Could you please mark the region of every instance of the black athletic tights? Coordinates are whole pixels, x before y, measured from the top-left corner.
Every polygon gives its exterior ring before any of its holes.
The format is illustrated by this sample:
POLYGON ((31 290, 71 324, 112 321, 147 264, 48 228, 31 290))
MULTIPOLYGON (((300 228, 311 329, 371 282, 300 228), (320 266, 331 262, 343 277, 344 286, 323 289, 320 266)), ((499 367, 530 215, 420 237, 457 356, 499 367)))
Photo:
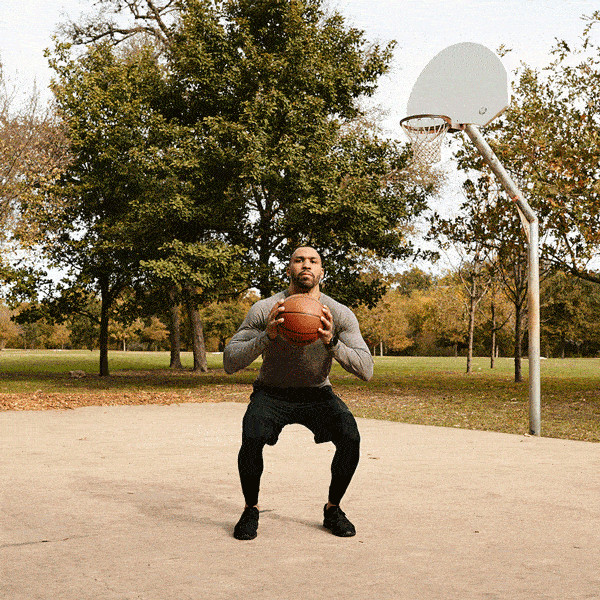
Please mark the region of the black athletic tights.
MULTIPOLYGON (((260 481, 263 470, 263 450, 265 443, 262 439, 244 438, 238 457, 238 465, 243 494, 247 506, 254 506, 258 504, 260 481)), ((339 505, 341 500, 347 489, 353 476, 359 461, 359 440, 350 439, 334 441, 336 448, 331 467, 331 481, 328 499, 333 505, 339 505)))

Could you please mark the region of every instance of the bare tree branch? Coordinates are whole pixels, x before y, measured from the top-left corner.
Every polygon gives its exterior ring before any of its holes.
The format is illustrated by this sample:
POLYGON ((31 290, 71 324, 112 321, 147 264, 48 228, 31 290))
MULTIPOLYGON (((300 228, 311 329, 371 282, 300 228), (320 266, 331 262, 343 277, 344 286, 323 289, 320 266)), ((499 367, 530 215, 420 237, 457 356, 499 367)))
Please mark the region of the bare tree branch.
POLYGON ((107 40, 113 45, 117 45, 138 35, 148 35, 155 39, 161 46, 166 47, 170 45, 171 29, 169 20, 174 21, 179 11, 179 3, 175 0, 163 0, 159 2, 155 0, 99 0, 95 3, 99 10, 78 22, 70 21, 61 26, 60 33, 76 45, 85 45, 107 40), (133 22, 127 22, 127 13, 133 18, 133 22))

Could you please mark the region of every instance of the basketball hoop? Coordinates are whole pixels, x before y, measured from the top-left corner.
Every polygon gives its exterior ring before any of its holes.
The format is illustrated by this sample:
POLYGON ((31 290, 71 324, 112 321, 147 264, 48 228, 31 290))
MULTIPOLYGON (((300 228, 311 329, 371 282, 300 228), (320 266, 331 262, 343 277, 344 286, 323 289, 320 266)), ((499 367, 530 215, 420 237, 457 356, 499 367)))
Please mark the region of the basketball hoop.
POLYGON ((441 160, 441 148, 446 133, 451 129, 451 119, 445 116, 429 114, 420 114, 403 118, 400 123, 411 143, 413 158, 413 165, 419 167, 428 167, 441 160))

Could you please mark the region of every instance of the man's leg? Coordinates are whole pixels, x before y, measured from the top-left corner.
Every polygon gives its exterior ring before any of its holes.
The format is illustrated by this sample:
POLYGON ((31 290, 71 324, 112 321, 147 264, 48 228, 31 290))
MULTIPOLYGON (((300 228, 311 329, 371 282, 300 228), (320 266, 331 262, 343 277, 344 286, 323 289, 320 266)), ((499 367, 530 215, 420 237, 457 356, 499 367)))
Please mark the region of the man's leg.
POLYGON ((339 438, 332 440, 337 449, 332 460, 331 471, 331 483, 329 489, 328 501, 330 505, 339 505, 351 481, 357 467, 360 455, 360 437, 356 426, 353 428, 348 424, 343 427, 347 430, 339 438))
POLYGON ((333 441, 336 449, 331 466, 331 480, 328 496, 328 501, 324 509, 324 526, 332 531, 336 535, 343 537, 349 537, 355 535, 355 528, 339 507, 341 501, 352 479, 358 464, 360 455, 360 436, 355 418, 342 400, 333 393, 330 386, 309 393, 315 394, 315 401, 304 422, 315 434, 315 442, 333 441))
POLYGON ((262 390, 255 390, 251 397, 251 401, 245 414, 243 422, 242 443, 238 456, 238 467, 241 484, 246 506, 240 519, 234 529, 234 538, 247 540, 256 538, 257 533, 259 513, 258 508, 258 501, 261 477, 263 472, 263 449, 266 444, 275 444, 281 429, 285 424, 285 414, 277 402, 262 390))
POLYGON ((252 507, 258 505, 258 500, 260 485, 260 481, 264 467, 263 458, 263 450, 266 442, 259 438, 251 438, 244 436, 238 456, 238 467, 242 489, 245 501, 247 507, 252 507))
POLYGON ((240 518, 234 529, 234 538, 241 540, 250 540, 255 538, 257 534, 259 516, 258 503, 258 497, 261 477, 263 469, 263 450, 265 443, 259 440, 249 439, 244 438, 238 456, 238 467, 242 489, 246 505, 240 518))
POLYGON ((356 534, 355 527, 348 519, 339 505, 351 481, 359 461, 360 451, 360 437, 353 417, 349 419, 343 415, 340 435, 335 437, 333 441, 336 447, 336 451, 331 466, 331 483, 329 489, 328 502, 324 508, 324 518, 323 525, 335 535, 342 537, 350 537, 356 534))

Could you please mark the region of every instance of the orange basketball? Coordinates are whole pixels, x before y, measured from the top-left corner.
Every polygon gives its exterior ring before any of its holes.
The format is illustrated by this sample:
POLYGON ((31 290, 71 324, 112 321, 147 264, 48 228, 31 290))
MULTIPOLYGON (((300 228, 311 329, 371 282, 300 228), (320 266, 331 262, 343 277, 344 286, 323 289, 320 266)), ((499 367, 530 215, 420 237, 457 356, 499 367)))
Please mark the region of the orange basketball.
POLYGON ((285 300, 283 305, 285 310, 282 314, 284 321, 278 325, 279 333, 286 339, 296 345, 307 345, 317 340, 319 336, 318 330, 322 325, 321 319, 323 306, 318 300, 306 294, 295 294, 290 296, 285 300))

